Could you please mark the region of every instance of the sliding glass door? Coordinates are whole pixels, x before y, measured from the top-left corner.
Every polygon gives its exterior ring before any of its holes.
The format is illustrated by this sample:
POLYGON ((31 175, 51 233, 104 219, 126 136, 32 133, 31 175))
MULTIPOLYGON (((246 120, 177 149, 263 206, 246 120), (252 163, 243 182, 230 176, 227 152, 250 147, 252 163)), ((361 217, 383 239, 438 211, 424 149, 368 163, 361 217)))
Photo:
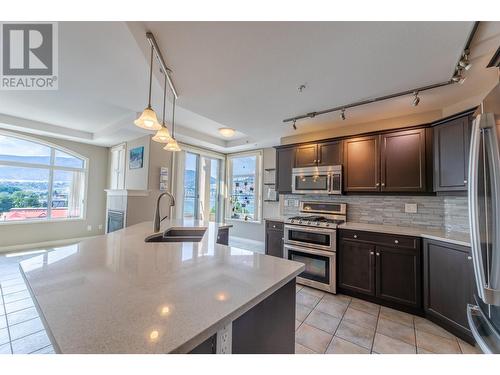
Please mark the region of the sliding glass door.
POLYGON ((184 182, 183 205, 183 217, 211 221, 220 221, 222 200, 221 195, 221 181, 222 177, 221 173, 221 169, 222 160, 220 159, 199 154, 192 152, 186 152, 184 167, 184 182))

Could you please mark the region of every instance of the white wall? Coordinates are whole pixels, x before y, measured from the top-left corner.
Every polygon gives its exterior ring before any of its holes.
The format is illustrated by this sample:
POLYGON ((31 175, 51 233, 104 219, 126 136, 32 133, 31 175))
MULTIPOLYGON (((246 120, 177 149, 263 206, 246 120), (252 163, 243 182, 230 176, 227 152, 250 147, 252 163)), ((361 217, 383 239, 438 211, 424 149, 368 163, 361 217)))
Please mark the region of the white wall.
POLYGON ((150 149, 150 140, 151 136, 143 136, 143 137, 127 142, 126 153, 125 176, 125 188, 133 190, 147 190, 148 188, 149 165, 150 149), (140 146, 144 147, 144 151, 143 168, 133 169, 129 168, 130 155, 130 151, 135 148, 140 146))
POLYGON ((28 244, 95 235, 104 233, 105 225, 105 213, 106 199, 104 190, 107 184, 108 148, 69 141, 19 132, 13 132, 23 135, 23 134, 58 145, 73 151, 89 159, 89 166, 87 200, 86 218, 82 220, 76 220, 60 222, 15 223, 4 224, 0 224, 0 252, 3 247, 28 244), (92 227, 90 231, 86 230, 88 225, 92 227), (102 225, 102 229, 99 229, 99 225, 102 225))

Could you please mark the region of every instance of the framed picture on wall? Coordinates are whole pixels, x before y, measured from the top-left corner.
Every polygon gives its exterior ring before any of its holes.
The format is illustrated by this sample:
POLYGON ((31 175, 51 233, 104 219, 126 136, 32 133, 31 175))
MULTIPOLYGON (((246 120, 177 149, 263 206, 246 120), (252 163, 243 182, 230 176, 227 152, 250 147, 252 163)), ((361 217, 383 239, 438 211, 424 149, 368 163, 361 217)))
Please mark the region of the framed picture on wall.
POLYGON ((129 161, 129 169, 138 169, 143 168, 144 147, 145 146, 140 146, 142 147, 137 147, 130 150, 129 161))

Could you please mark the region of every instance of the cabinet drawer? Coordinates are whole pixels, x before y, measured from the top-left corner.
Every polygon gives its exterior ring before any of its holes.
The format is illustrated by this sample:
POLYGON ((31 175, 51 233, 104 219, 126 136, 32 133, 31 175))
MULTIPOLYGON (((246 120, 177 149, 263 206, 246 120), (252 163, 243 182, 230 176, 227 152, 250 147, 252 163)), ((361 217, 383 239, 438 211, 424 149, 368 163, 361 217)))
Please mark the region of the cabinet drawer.
POLYGON ((281 231, 283 231, 284 227, 284 226, 283 222, 273 221, 266 221, 266 229, 276 230, 281 231))
POLYGON ((361 231, 352 230, 348 230, 342 229, 340 232, 340 237, 342 238, 355 240, 368 242, 377 244, 394 246, 414 249, 418 249, 420 245, 420 238, 412 237, 408 236, 396 235, 381 233, 361 231))

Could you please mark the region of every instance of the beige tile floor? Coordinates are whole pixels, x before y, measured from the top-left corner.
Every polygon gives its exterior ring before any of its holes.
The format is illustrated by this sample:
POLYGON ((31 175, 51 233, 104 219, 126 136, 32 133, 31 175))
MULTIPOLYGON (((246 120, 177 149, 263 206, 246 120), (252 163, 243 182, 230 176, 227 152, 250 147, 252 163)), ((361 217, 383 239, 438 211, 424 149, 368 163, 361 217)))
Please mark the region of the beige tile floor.
POLYGON ((326 293, 307 287, 297 285, 296 306, 296 339, 295 354, 315 354, 319 353, 336 354, 436 354, 444 353, 449 354, 469 354, 480 353, 479 349, 465 342, 426 319, 351 297, 326 293))

